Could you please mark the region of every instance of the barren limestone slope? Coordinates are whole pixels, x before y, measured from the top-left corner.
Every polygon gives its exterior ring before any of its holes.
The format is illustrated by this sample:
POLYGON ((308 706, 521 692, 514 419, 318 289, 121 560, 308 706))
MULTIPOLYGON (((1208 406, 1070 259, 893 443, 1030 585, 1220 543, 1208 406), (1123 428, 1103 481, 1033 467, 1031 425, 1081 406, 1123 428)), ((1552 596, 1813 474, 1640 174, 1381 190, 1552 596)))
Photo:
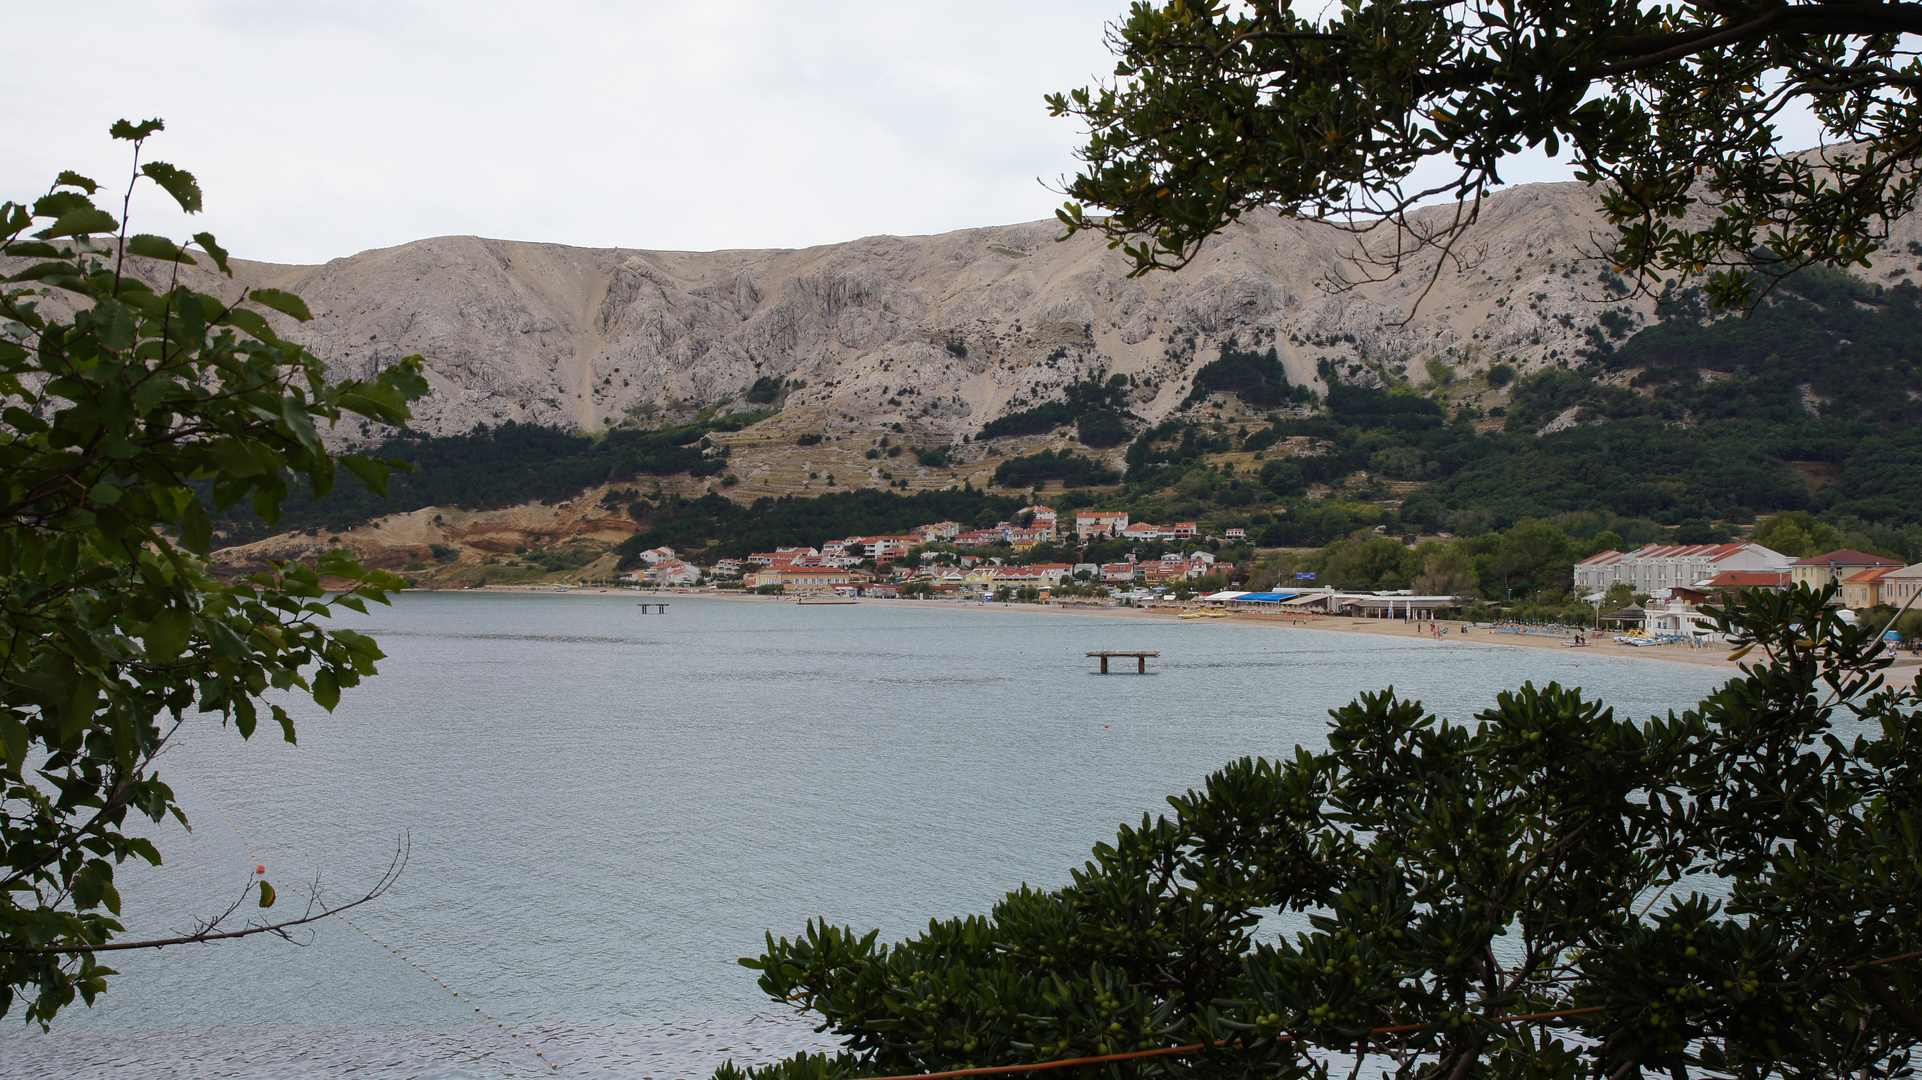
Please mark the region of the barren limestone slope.
POLYGON ((803 250, 668 252, 581 248, 457 237, 431 239, 306 267, 241 264, 242 279, 298 290, 318 316, 299 334, 342 375, 360 375, 409 352, 426 355, 435 394, 416 408, 423 429, 444 434, 511 419, 591 431, 675 401, 698 407, 740 395, 762 375, 807 381, 788 407, 808 407, 825 422, 871 428, 901 422, 930 437, 958 439, 1008 411, 1046 400, 1062 385, 1103 371, 1137 377, 1137 413, 1155 420, 1185 397, 1192 374, 1227 339, 1278 346, 1294 381, 1312 382, 1318 357, 1334 357, 1359 380, 1439 355, 1473 371, 1503 358, 1525 369, 1572 354, 1603 308, 1628 308, 1645 318, 1649 302, 1610 302, 1593 255, 1604 227, 1585 188, 1562 184, 1525 186, 1494 197, 1411 321, 1400 326, 1425 282, 1415 273, 1343 293, 1327 289, 1330 279, 1358 277, 1353 238, 1324 226, 1258 215, 1212 242, 1186 270, 1129 279, 1126 263, 1094 236, 1058 243, 1056 223, 1042 222, 919 237, 876 237, 803 250))

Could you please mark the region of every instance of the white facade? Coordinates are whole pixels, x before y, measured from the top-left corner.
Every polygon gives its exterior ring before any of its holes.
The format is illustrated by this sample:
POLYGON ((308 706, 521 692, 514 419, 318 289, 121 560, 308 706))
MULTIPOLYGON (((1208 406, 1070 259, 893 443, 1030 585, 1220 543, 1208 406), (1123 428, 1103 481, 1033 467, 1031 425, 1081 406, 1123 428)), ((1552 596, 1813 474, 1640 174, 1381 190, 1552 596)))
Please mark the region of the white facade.
POLYGON ((1916 599, 1922 592, 1922 562, 1887 573, 1881 578, 1882 602, 1900 608, 1908 605, 1913 609, 1922 608, 1922 599, 1916 599))
POLYGON ((1601 593, 1618 583, 1626 583, 1638 593, 1658 595, 1662 590, 1688 586, 1730 570, 1786 572, 1794 559, 1753 543, 1700 545, 1649 545, 1629 553, 1603 552, 1574 566, 1574 588, 1578 597, 1601 593))

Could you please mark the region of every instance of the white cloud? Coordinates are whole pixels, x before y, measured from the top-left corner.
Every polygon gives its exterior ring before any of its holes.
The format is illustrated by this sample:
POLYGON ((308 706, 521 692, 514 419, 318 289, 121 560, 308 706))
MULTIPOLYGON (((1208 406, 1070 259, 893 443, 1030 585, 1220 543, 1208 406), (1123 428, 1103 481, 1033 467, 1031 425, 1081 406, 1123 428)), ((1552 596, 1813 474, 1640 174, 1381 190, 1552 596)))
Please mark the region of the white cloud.
POLYGON ((1105 2, 923 4, 358 2, 290 4, 209 1, 175 4, 111 2, 33 6, 12 11, 0 92, 10 122, 0 136, 0 188, 13 198, 41 189, 58 169, 74 167, 114 186, 125 182, 125 147, 104 137, 112 119, 165 117, 168 127, 148 152, 196 172, 207 191, 207 211, 189 225, 151 198, 136 207, 136 224, 152 232, 214 231, 235 254, 280 261, 315 261, 437 234, 460 233, 588 245, 694 249, 812 245, 882 232, 921 233, 1047 217, 1061 199, 1036 182, 1072 171, 1077 126, 1047 117, 1040 95, 1085 84, 1112 68, 1101 34, 1123 5, 1105 2))

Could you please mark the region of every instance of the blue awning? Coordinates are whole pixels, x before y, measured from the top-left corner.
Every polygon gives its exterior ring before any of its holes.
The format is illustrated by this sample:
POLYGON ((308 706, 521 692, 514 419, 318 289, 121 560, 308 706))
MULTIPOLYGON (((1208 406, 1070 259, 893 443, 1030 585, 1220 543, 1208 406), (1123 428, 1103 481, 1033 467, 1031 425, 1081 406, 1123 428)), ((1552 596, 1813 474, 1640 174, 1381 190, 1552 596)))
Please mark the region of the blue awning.
POLYGON ((1255 602, 1278 603, 1301 594, 1295 593, 1265 592, 1249 593, 1234 598, 1234 602, 1255 602))

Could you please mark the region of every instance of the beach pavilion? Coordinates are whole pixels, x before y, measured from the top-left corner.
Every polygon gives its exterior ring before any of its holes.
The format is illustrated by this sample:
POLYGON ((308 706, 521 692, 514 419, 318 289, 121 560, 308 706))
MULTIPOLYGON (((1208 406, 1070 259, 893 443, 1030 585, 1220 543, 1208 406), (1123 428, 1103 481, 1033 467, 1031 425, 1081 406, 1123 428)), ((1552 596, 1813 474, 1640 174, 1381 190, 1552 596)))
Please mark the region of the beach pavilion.
POLYGON ((1369 618, 1425 620, 1446 616, 1447 611, 1461 607, 1461 600, 1451 595, 1417 595, 1399 592, 1342 594, 1330 599, 1330 606, 1343 614, 1369 618))

